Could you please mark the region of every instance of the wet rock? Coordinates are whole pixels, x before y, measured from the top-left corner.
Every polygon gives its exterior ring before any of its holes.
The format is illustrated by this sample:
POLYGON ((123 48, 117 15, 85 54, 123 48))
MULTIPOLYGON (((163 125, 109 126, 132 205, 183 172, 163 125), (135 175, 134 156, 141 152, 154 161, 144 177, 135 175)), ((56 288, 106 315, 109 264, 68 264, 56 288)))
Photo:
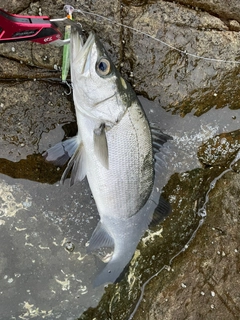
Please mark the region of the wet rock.
MULTIPOLYGON (((88 295, 86 290, 91 290, 90 277, 95 272, 93 259, 88 256, 86 264, 78 254, 78 243, 87 241, 95 225, 87 228, 96 212, 87 187, 59 189, 39 182, 54 183, 60 179, 61 170, 45 163, 40 154, 49 147, 64 138, 76 134, 76 127, 72 101, 64 93, 65 89, 59 83, 62 52, 60 48, 25 42, 0 44, 0 72, 1 156, 0 167, 3 174, 19 179, 26 179, 24 186, 15 184, 15 180, 5 184, 1 182, 2 202, 0 222, 2 242, 0 269, 2 274, 1 281, 5 296, 1 303, 1 312, 4 317, 15 314, 26 319, 31 315, 66 318, 79 316, 83 319, 125 319, 129 317, 140 297, 140 289, 151 277, 160 272, 146 288, 146 295, 135 316, 136 319, 158 319, 159 315, 165 319, 200 317, 211 319, 234 318, 238 311, 239 287, 237 270, 235 266, 239 265, 237 224, 239 185, 238 181, 239 163, 234 167, 235 173, 230 173, 219 181, 216 188, 211 191, 207 209, 208 215, 195 240, 189 243, 204 216, 198 215, 212 180, 222 172, 237 151, 238 133, 220 135, 202 146, 199 152, 199 158, 207 167, 173 175, 165 188, 165 194, 173 208, 171 216, 162 224, 148 231, 139 245, 126 273, 119 284, 108 286, 98 306, 99 293, 88 295), (63 229, 68 235, 74 226, 71 243, 66 243, 63 229), (6 196, 14 197, 10 207, 6 207, 6 196), (4 215, 3 211, 16 212, 16 218, 4 215), (9 255, 10 246, 15 258, 13 266, 9 255), (20 268, 25 272, 20 275, 16 270, 20 268), (52 312, 48 301, 54 306, 52 312), (36 289, 29 293, 29 287, 36 289), (16 292, 20 293, 15 301, 16 292), (91 306, 82 316, 82 312, 91 306), (80 240, 76 241, 77 234, 80 240)), ((165 108, 183 116, 191 112, 198 116, 213 108, 229 107, 233 109, 239 109, 239 64, 200 59, 199 56, 214 59, 239 61, 240 56, 238 27, 239 19, 239 4, 234 0, 226 7, 226 1, 191 1, 195 7, 164 1, 135 1, 131 4, 126 0, 123 7, 120 1, 101 1, 87 1, 79 7, 107 17, 117 22, 126 24, 163 41, 170 46, 96 16, 75 14, 76 20, 81 22, 86 32, 93 30, 97 32, 114 61, 135 86, 137 92, 157 101, 165 108)), ((11 12, 56 17, 64 16, 62 1, 23 1, 3 2, 3 7, 11 12)), ((189 145, 189 136, 185 141, 187 152, 189 145)), ((179 138, 186 138, 184 128, 179 138)), ((73 6, 77 6, 75 1, 69 1, 73 6)))
MULTIPOLYGON (((65 93, 68 88, 59 85, 58 82, 51 81, 47 72, 43 72, 40 76, 47 76, 43 82, 36 78, 31 81, 18 80, 2 83, 0 91, 1 99, 0 105, 1 125, 1 130, 0 143, 1 147, 0 172, 15 178, 23 178, 38 181, 51 183, 55 182, 60 178, 62 171, 44 160, 41 154, 53 144, 58 142, 65 137, 72 136, 76 133, 76 126, 71 123, 76 120, 72 110, 72 102, 65 93)), ((7 65, 11 67, 4 70, 5 76, 9 75, 11 69, 15 70, 16 74, 24 69, 15 69, 16 63, 10 61, 7 65)), ((21 75, 28 78, 40 75, 38 70, 34 75, 34 69, 25 68, 24 73, 21 75), (26 69, 30 69, 27 74, 26 69)))
MULTIPOLYGON (((64 224, 61 225, 55 221, 63 217, 62 212, 51 211, 53 222, 48 217, 50 210, 43 211, 48 199, 46 195, 46 185, 42 190, 41 196, 45 198, 45 203, 40 207, 36 202, 36 197, 32 191, 37 185, 31 184, 29 192, 23 180, 15 184, 10 178, 4 179, 1 174, 0 189, 0 241, 0 276, 1 295, 0 302, 2 319, 76 319, 82 308, 87 306, 87 300, 92 304, 86 296, 88 279, 83 279, 87 269, 91 270, 92 261, 84 255, 84 249, 78 242, 73 253, 64 249, 67 242, 64 224)), ((51 198, 51 188, 47 196, 51 198)))
POLYGON ((233 0, 228 2, 226 6, 226 0, 217 0, 219 1, 211 0, 178 0, 178 3, 180 3, 184 5, 188 5, 196 9, 200 9, 209 13, 214 14, 224 19, 235 19, 239 21, 240 21, 240 5, 238 0, 233 0))
POLYGON ((223 133, 212 138, 207 141, 200 147, 198 151, 198 155, 199 159, 203 164, 211 166, 218 166, 216 165, 223 166, 229 164, 233 160, 240 148, 240 131, 238 130, 233 132, 227 133, 223 133))
POLYGON ((239 89, 238 64, 224 63, 225 60, 238 61, 240 52, 238 44, 240 39, 239 34, 228 30, 228 26, 220 19, 206 12, 199 11, 168 2, 161 1, 138 8, 126 8, 124 23, 140 30, 140 34, 128 30, 124 30, 125 50, 125 58, 127 62, 123 68, 124 73, 129 74, 129 65, 133 74, 136 90, 151 99, 157 99, 164 108, 173 110, 183 116, 193 110, 198 116, 214 107, 220 108, 227 106, 234 108, 239 108, 236 97, 239 89), (210 60, 201 59, 197 56, 210 58, 210 60), (219 59, 224 61, 211 61, 211 59, 219 59), (141 33, 147 33, 151 38, 141 33), (160 41, 152 39, 157 37, 160 41))
POLYGON ((1 8, 11 13, 19 13, 29 6, 31 2, 31 0, 13 0, 10 2, 7 0, 2 0, 1 3, 1 8))
POLYGON ((168 320, 173 319, 229 319, 233 320, 239 318, 239 292, 240 288, 239 275, 239 245, 240 241, 239 232, 239 195, 240 190, 239 179, 239 174, 232 172, 228 173, 218 181, 216 187, 211 191, 209 201, 207 208, 207 217, 197 236, 190 245, 188 250, 176 258, 173 263, 171 271, 163 270, 160 275, 154 278, 146 289, 144 299, 137 312, 134 319, 147 319, 156 320, 160 318, 168 320))
POLYGON ((134 1, 128 0, 124 0, 121 2, 125 5, 130 6, 142 6, 148 3, 149 2, 151 1, 147 0, 132 0, 134 1))
POLYGON ((61 73, 57 70, 50 70, 42 68, 37 67, 32 65, 31 66, 26 64, 22 61, 18 62, 14 60, 11 60, 6 58, 0 57, 0 78, 1 82, 14 81, 16 81, 20 79, 25 79, 25 80, 29 79, 33 80, 40 79, 49 79, 49 80, 53 79, 60 81, 61 73))
MULTIPOLYGON (((128 270, 123 277, 122 281, 116 285, 110 285, 106 288, 106 292, 96 308, 90 308, 78 319, 87 320, 95 317, 100 319, 104 319, 108 317, 115 319, 124 320, 129 318, 140 296, 140 288, 153 277, 150 287, 147 286, 146 303, 140 304, 139 309, 133 319, 147 319, 152 301, 155 301, 155 297, 162 289, 163 284, 172 279, 174 287, 175 266, 172 266, 172 261, 179 256, 184 265, 186 262, 184 252, 189 250, 190 241, 201 224, 202 217, 199 213, 205 200, 204 196, 207 192, 211 181, 224 170, 217 167, 213 170, 210 168, 204 170, 198 169, 180 174, 174 174, 164 189, 164 196, 170 201, 172 208, 172 214, 160 225, 147 232, 138 246, 128 270)), ((175 292, 171 292, 172 296, 175 297, 175 292)), ((173 304, 177 301, 173 298, 173 304)), ((200 253, 204 256, 204 251, 200 253)))
POLYGON ((229 28, 233 31, 238 31, 239 33, 240 29, 240 23, 239 25, 238 21, 234 20, 230 20, 229 24, 229 28))
POLYGON ((0 89, 1 95, 1 106, 0 111, 2 122, 1 129, 3 133, 0 138, 2 151, 1 157, 15 162, 25 158, 29 155, 40 153, 47 149, 52 142, 43 140, 50 138, 46 134, 55 128, 62 133, 62 139, 64 136, 64 131, 59 127, 76 120, 71 109, 72 102, 67 97, 64 93, 65 89, 57 84, 51 84, 51 82, 29 81, 22 82, 8 83, 3 84, 0 89))

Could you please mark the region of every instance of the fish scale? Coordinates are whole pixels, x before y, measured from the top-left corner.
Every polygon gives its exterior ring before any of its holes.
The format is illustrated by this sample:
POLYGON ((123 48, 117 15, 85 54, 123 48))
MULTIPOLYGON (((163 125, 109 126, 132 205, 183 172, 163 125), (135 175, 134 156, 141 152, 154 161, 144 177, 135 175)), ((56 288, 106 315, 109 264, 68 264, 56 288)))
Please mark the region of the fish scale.
POLYGON ((152 147, 151 142, 151 135, 147 121, 145 117, 139 117, 139 112, 144 113, 136 101, 126 112, 121 120, 118 124, 107 130, 107 136, 109 155, 109 169, 104 169, 94 153, 92 133, 93 130, 88 121, 82 117, 78 121, 83 143, 87 157, 87 178, 100 215, 120 217, 128 217, 134 215, 143 205, 147 200, 152 189, 153 181, 152 147))
POLYGON ((61 181, 65 181, 71 169, 70 185, 82 180, 86 176, 100 215, 100 220, 89 241, 88 252, 95 252, 106 247, 111 249, 113 253, 104 268, 95 278, 94 285, 98 285, 115 281, 129 262, 139 241, 152 219, 159 221, 154 212, 155 210, 162 220, 169 212, 169 206, 164 199, 161 199, 158 184, 158 176, 154 174, 154 166, 152 141, 156 150, 171 137, 161 133, 155 126, 152 137, 148 121, 137 97, 131 86, 121 76, 109 57, 105 49, 96 35, 91 33, 84 45, 83 40, 76 30, 71 30, 71 76, 73 88, 73 95, 78 127, 78 132, 77 136, 61 142, 45 152, 46 160, 51 161, 58 165, 62 165, 71 158, 63 174, 61 181))

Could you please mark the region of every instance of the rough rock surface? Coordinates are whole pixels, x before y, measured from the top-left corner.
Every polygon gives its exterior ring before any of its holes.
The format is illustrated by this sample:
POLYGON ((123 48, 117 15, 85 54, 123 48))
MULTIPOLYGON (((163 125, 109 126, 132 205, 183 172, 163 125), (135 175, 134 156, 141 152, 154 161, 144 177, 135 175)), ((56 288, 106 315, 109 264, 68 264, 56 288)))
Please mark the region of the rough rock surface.
POLYGON ((168 320, 176 319, 180 320, 185 319, 206 319, 210 320, 217 319, 239 319, 240 305, 240 281, 239 274, 240 266, 239 245, 240 241, 239 226, 240 205, 238 196, 240 191, 239 178, 239 173, 231 172, 221 178, 209 195, 210 199, 207 208, 207 216, 204 223, 198 232, 197 237, 193 240, 188 249, 179 255, 173 262, 169 271, 165 270, 157 277, 153 279, 147 288, 146 293, 146 299, 141 305, 134 319, 147 319, 151 320, 164 319, 168 320), (153 297, 153 300, 147 298, 148 296, 153 297))
MULTIPOLYGON (((41 153, 55 143, 77 132, 72 98, 64 93, 68 88, 60 84, 62 49, 29 42, 0 44, 0 146, 1 150, 0 167, 1 178, 0 205, 1 252, 0 267, 1 284, 0 309, 4 319, 85 319, 128 319, 135 307, 140 295, 140 288, 153 275, 163 270, 145 286, 144 296, 133 319, 239 319, 240 310, 239 255, 239 164, 219 179, 216 184, 211 184, 230 164, 239 150, 239 130, 232 129, 226 132, 230 122, 225 112, 222 120, 223 132, 214 137, 213 120, 203 128, 211 136, 198 148, 198 157, 205 167, 182 172, 180 161, 164 189, 164 193, 171 203, 173 210, 172 215, 162 224, 147 232, 137 249, 128 271, 118 285, 109 285, 101 299, 103 289, 91 291, 90 278, 94 271, 93 258, 88 256, 82 260, 85 245, 96 223, 94 205, 87 184, 71 189, 54 184, 60 179, 62 170, 44 162, 41 153), (74 241, 75 249, 71 255, 65 248, 66 238, 74 241), (202 217, 197 214, 206 205, 207 215, 198 231, 202 217)), ((95 16, 75 14, 76 20, 80 21, 86 31, 93 30, 98 33, 110 55, 123 74, 134 86, 137 93, 157 102, 149 112, 160 116, 160 107, 174 113, 180 123, 185 115, 199 116, 215 108, 236 109, 235 121, 239 121, 240 67, 240 5, 238 0, 228 1, 224 0, 134 1, 71 1, 67 3, 142 31, 139 33, 95 16)), ((12 13, 39 15, 49 15, 53 18, 63 16, 63 1, 1 0, 1 7, 12 13)), ((189 145, 195 143, 186 125, 181 132, 185 152, 190 161, 189 145)), ((170 155, 169 166, 178 157, 170 155)), ((154 120, 161 124, 162 119, 157 115, 154 120)))

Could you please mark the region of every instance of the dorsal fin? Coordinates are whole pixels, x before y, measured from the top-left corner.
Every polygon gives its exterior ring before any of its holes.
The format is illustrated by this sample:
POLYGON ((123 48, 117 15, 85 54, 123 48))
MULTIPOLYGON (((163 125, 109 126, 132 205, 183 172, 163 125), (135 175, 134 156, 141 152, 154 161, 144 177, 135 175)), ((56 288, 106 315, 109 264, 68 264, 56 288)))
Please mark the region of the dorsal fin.
POLYGON ((152 219, 149 225, 150 227, 155 225, 159 223, 167 217, 171 212, 171 206, 169 202, 163 198, 162 194, 159 199, 158 205, 155 210, 153 214, 152 219))
POLYGON ((153 148, 154 153, 155 153, 159 152, 164 143, 165 143, 169 140, 172 140, 173 138, 167 134, 163 133, 154 123, 150 123, 150 128, 152 136, 152 140, 153 148))

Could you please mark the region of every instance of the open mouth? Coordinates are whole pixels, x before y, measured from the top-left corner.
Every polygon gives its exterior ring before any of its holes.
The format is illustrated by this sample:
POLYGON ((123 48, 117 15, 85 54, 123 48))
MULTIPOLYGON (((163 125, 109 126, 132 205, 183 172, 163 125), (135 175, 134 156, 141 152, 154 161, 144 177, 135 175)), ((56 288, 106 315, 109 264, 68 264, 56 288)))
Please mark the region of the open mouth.
POLYGON ((71 34, 71 51, 72 63, 77 65, 76 66, 81 69, 82 74, 83 73, 89 69, 90 65, 90 59, 91 55, 90 54, 92 47, 95 42, 95 35, 94 33, 90 33, 90 34, 85 43, 84 44, 83 37, 78 33, 79 32, 74 30, 71 34))

